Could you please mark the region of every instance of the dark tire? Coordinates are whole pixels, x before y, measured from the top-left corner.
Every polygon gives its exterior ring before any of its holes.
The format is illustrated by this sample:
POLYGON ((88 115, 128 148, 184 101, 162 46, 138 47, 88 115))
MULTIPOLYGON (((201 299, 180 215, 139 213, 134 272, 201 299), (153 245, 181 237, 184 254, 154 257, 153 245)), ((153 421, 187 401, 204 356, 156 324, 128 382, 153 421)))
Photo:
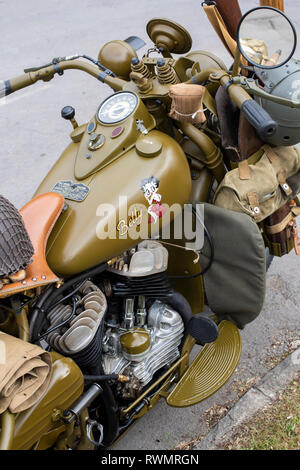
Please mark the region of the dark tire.
POLYGON ((266 251, 266 270, 267 272, 273 260, 274 256, 270 254, 269 249, 267 246, 266 251))

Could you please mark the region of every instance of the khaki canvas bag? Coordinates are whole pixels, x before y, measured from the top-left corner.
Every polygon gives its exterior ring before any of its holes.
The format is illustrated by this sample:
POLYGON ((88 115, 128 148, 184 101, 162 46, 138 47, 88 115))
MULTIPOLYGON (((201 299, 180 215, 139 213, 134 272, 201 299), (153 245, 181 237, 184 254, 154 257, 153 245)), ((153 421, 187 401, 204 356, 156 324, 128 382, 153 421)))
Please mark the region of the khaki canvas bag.
POLYGON ((295 147, 278 147, 272 148, 267 145, 262 146, 263 154, 257 163, 252 165, 246 160, 239 162, 238 168, 232 170, 227 173, 217 189, 214 199, 214 204, 221 207, 250 215, 256 222, 260 222, 272 214, 289 200, 295 198, 300 190, 300 151, 295 147))

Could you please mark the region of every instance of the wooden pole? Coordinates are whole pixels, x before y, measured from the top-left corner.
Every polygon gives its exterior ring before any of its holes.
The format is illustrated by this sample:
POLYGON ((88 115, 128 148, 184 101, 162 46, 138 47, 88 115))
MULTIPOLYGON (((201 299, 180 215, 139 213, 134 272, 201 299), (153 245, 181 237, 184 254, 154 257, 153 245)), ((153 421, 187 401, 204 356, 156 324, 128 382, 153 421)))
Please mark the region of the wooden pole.
POLYGON ((260 0, 260 6, 270 6, 278 9, 279 10, 284 11, 284 0, 260 0))
POLYGON ((221 15, 229 33, 234 40, 236 37, 236 30, 238 23, 242 16, 238 0, 215 0, 217 8, 221 15))

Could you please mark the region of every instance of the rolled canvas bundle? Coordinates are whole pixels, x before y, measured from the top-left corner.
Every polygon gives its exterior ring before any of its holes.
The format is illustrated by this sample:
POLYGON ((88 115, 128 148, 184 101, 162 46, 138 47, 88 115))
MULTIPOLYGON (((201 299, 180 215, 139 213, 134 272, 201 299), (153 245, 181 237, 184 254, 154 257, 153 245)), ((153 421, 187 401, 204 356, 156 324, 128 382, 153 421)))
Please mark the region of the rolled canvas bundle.
POLYGON ((1 355, 0 360, 0 414, 7 410, 13 413, 17 413, 29 408, 37 402, 45 393, 49 384, 52 367, 51 358, 50 354, 39 347, 2 332, 0 332, 1 355))
POLYGON ((206 121, 206 117, 204 113, 203 104, 203 96, 206 88, 200 85, 187 84, 181 83, 183 84, 176 84, 171 86, 169 90, 169 95, 172 99, 172 103, 169 115, 173 119, 184 122, 189 122, 195 124, 202 123, 206 121))

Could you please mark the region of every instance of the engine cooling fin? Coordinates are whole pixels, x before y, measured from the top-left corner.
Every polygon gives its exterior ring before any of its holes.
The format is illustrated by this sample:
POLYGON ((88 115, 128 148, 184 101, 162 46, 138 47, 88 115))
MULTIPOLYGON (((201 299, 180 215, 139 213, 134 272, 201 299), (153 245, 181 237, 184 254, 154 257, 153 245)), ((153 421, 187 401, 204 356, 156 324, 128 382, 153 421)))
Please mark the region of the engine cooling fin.
POLYGON ((148 276, 138 277, 129 277, 119 276, 115 274, 109 274, 109 278, 111 283, 112 291, 113 296, 119 297, 134 296, 142 295, 148 298, 153 298, 161 300, 168 298, 169 294, 173 292, 173 289, 165 273, 164 272, 148 276))
POLYGON ((69 353, 69 357, 70 357, 82 368, 88 368, 92 365, 97 364, 100 359, 102 351, 102 342, 104 331, 104 321, 102 321, 93 339, 89 345, 81 351, 77 353, 69 353))
POLYGON ((90 281, 88 279, 78 291, 79 298, 74 307, 74 315, 70 314, 72 308, 68 305, 60 304, 55 307, 48 313, 47 318, 50 324, 49 333, 47 336, 47 342, 52 348, 61 353, 72 358, 80 367, 88 367, 96 364, 100 359, 102 348, 102 338, 104 330, 104 318, 107 308, 107 304, 106 297, 99 288, 90 281))

